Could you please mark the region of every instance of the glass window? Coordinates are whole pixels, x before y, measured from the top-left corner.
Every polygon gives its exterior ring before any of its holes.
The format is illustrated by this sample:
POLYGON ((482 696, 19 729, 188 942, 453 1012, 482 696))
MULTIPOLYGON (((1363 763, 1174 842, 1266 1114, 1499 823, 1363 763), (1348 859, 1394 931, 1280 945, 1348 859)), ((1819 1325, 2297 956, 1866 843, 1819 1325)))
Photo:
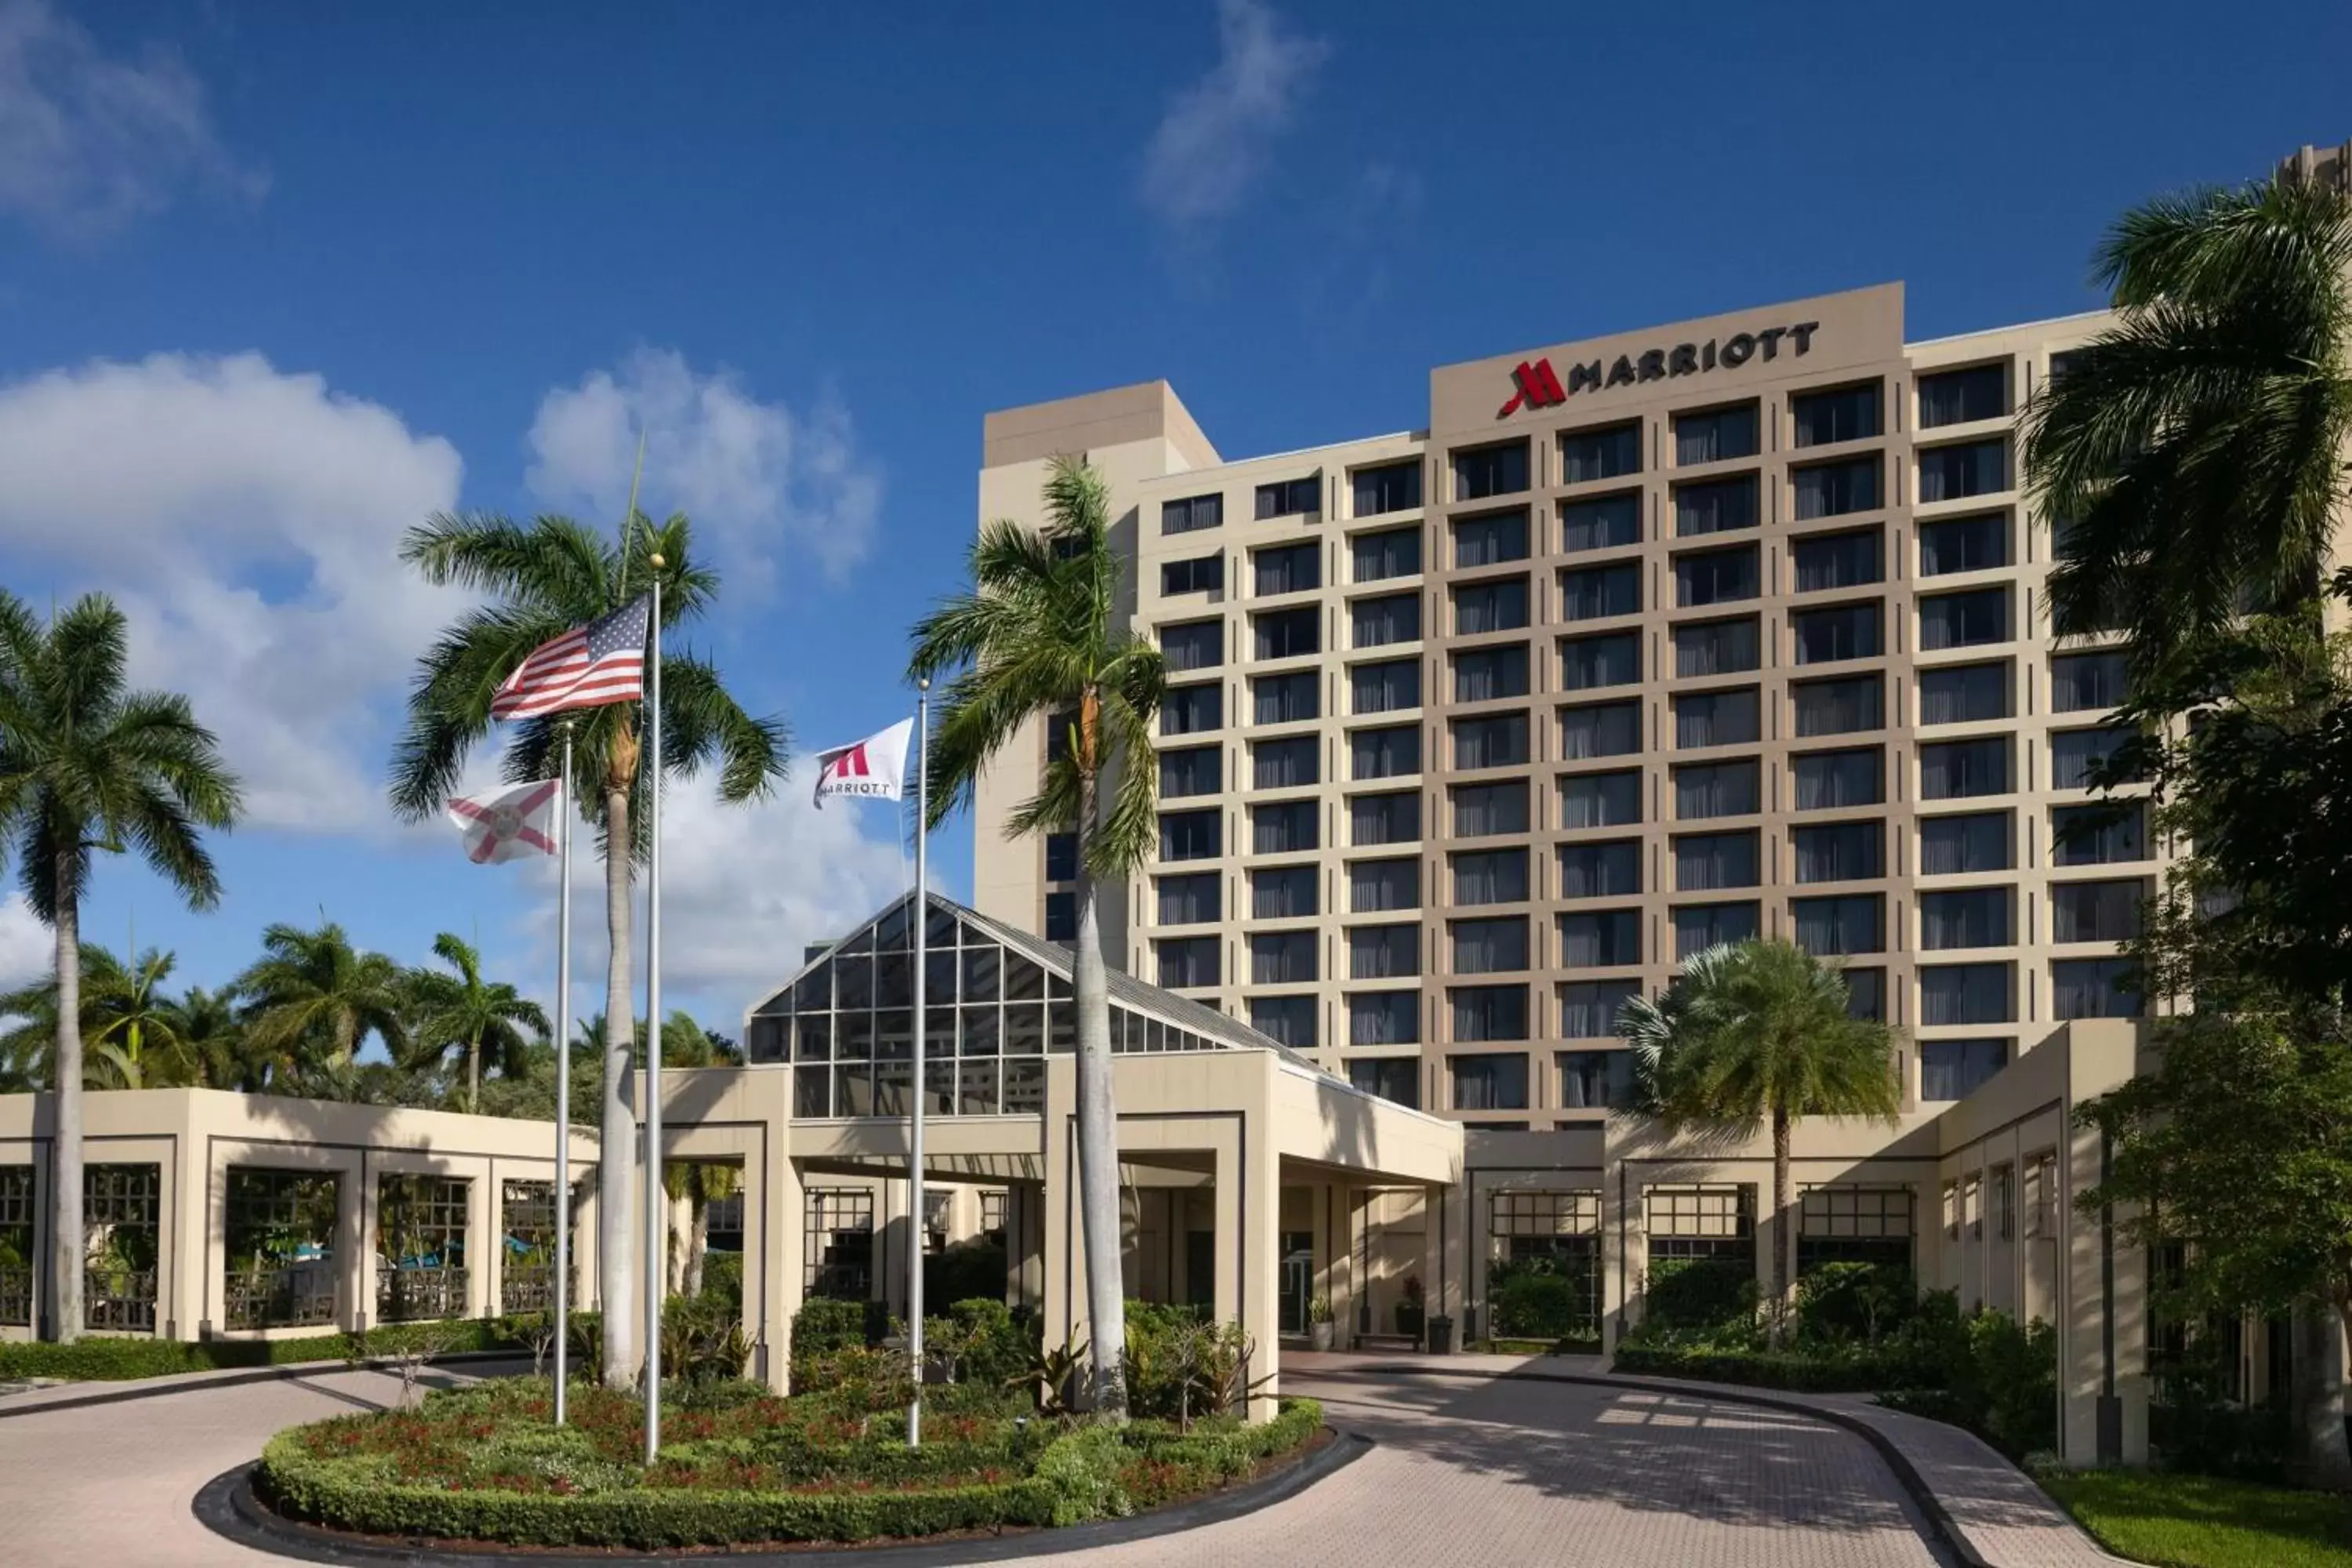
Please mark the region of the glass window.
POLYGON ((1309 542, 1253 552, 1254 592, 1257 596, 1268 596, 1320 588, 1322 554, 1320 543, 1309 542))
POLYGON ((1875 657, 1883 651, 1881 604, 1875 601, 1796 612, 1790 616, 1797 662, 1800 666, 1875 657))
POLYGON ((1303 721, 1319 718, 1320 676, 1317 671, 1306 670, 1255 678, 1252 683, 1254 700, 1254 722, 1261 725, 1303 721))
POLYGON ((1251 919, 1259 920, 1301 918, 1318 914, 1318 868, 1307 866, 1261 868, 1251 873, 1252 904, 1251 919))
POLYGON ((1640 563, 1625 563, 1605 566, 1561 573, 1561 619, 1574 621, 1637 614, 1642 607, 1640 563))
POLYGON ((1968 647, 2006 641, 2010 637, 2009 590, 2004 586, 1957 594, 1926 596, 1919 599, 1920 647, 1923 651, 1968 647))
POLYGON ((1417 594, 1409 593, 1353 601, 1351 605, 1352 646, 1363 648, 1416 640, 1421 637, 1421 600, 1417 594))
POLYGON ((1419 841, 1421 835, 1420 795, 1412 791, 1401 793, 1355 795, 1349 798, 1351 844, 1360 847, 1419 841))
POLYGON ((1874 674, 1833 679, 1801 682, 1792 686, 1796 736, 1805 738, 1880 730, 1884 723, 1883 677, 1874 674))
POLYGON ((1559 847, 1559 896, 1563 900, 1630 896, 1641 893, 1639 841, 1629 840, 1592 844, 1570 844, 1559 847))
POLYGON ((1453 458, 1456 500, 1469 500, 1525 491, 1528 487, 1529 466, 1528 443, 1518 440, 1456 452, 1453 458))
POLYGON ((1422 465, 1416 458, 1371 468, 1359 468, 1351 476, 1353 516, 1366 517, 1417 508, 1422 504, 1422 465))
POLYGON ((1162 503, 1162 534, 1176 534, 1217 527, 1222 523, 1222 495, 1207 495, 1162 503))
POLYGON ((1260 520, 1314 513, 1319 510, 1321 486, 1318 477, 1311 477, 1261 485, 1255 489, 1255 517, 1260 520))
POLYGON ((1454 973, 1486 973, 1521 971, 1528 968, 1528 921, 1523 915, 1500 918, 1450 921, 1448 926, 1452 952, 1451 969, 1454 973))
POLYGON ((2061 867, 2136 861, 2147 858, 2146 803, 2135 800, 2092 805, 2055 807, 2053 811, 2053 862, 2061 867))
POLYGON ((2144 1010, 2135 960, 2120 957, 2061 960, 2053 963, 2053 1016, 2057 1022, 2083 1018, 2125 1018, 2140 1016, 2144 1010))
POLYGON ((1633 1052, 1621 1049, 1557 1053, 1562 1110, 1621 1109, 1633 1102, 1633 1052))
MULTIPOLYGON (((2095 787, 2095 776, 2109 771, 2109 762, 2135 738, 2131 731, 2121 727, 2105 727, 2052 733, 2052 788, 2069 789, 2095 787)), ((2116 782, 2131 782, 2139 776, 2137 770, 2125 769, 2116 782)))
POLYGON ((1449 1058, 1454 1108, 1462 1110, 1523 1110, 1528 1107, 1527 1057, 1522 1053, 1457 1056, 1449 1058))
POLYGON ((1919 723, 1928 725, 1992 721, 2011 717, 2009 665, 1994 663, 1925 668, 1919 672, 1919 723))
POLYGON ((1454 586, 1453 593, 1455 634, 1468 636, 1525 628, 1528 624, 1528 581, 1522 576, 1454 586))
POLYGON ((1607 1038, 1616 1036, 1619 1010, 1626 1000, 1640 994, 1640 984, 1630 979, 1570 983, 1560 988, 1560 1037, 1569 1039, 1607 1038))
POLYGON ((1422 568, 1422 531, 1417 526, 1360 533, 1351 537, 1351 580, 1362 583, 1419 574, 1422 568))
POLYGON ((1688 607, 1758 598, 1759 583, 1757 551, 1751 546, 1675 557, 1675 567, 1678 606, 1688 607))
POLYGON ((1797 944, 1809 952, 1820 956, 1877 952, 1885 950, 1882 912, 1884 900, 1877 894, 1792 900, 1791 910, 1797 944))
POLYGON ((1881 433, 1881 399, 1879 384, 1874 383, 1797 395, 1790 399, 1795 446, 1804 447, 1873 437, 1881 433))
POLYGON ((1570 774, 1560 779, 1561 827, 1570 829, 1621 826, 1641 821, 1641 774, 1636 771, 1613 773, 1570 774))
POLYGON ((1886 1017, 1885 995, 1887 973, 1882 968, 1846 968, 1841 973, 1848 990, 1847 1014, 1849 1017, 1870 1019, 1884 1022, 1886 1017))
POLYGON ((1676 891, 1713 890, 1759 886, 1759 836, 1753 829, 1735 832, 1678 836, 1674 841, 1676 891))
POLYGON ((1562 483, 1591 482, 1636 473, 1641 469, 1640 425, 1630 423, 1601 429, 1564 433, 1560 437, 1562 483))
POLYGON ((1217 667, 1223 662, 1223 620, 1209 620, 1160 627, 1160 643, 1166 667, 1171 673, 1217 667))
POLYGON ((1166 862, 1216 858, 1221 854, 1220 814, 1215 809, 1161 813, 1160 820, 1160 858, 1166 862))
MULTIPOLYGON (((1725 675, 1756 670, 1759 666, 1760 642, 1757 618, 1752 617, 1681 625, 1673 628, 1676 677, 1685 679, 1725 675)), ((1634 634, 1625 634, 1626 640, 1631 644, 1634 634)), ((1637 673, 1627 679, 1639 679, 1637 673)))
POLYGON ((1217 794, 1223 787, 1222 748, 1210 746, 1160 752, 1160 793, 1163 797, 1175 798, 1217 794))
POLYGON ((1253 853, 1260 855, 1312 851, 1319 847, 1319 806, 1312 799, 1255 806, 1251 812, 1253 830, 1253 853))
POLYGON ((1562 689, 1580 690, 1640 682, 1640 634, 1630 632, 1565 640, 1560 645, 1562 689))
MULTIPOLYGON (((1346 999, 1349 1016, 1349 1045, 1357 1047, 1412 1044, 1420 1041, 1418 990, 1352 994, 1346 999)), ((1398 1074, 1410 1090, 1419 1058, 1393 1058, 1377 1065, 1403 1069, 1398 1074)), ((1350 1080, 1364 1088, 1354 1069, 1369 1064, 1356 1061, 1350 1064, 1350 1080)), ((1396 1100, 1394 1093, 1383 1097, 1396 1100)))
POLYGON ((1751 457, 1759 451, 1758 406, 1751 403, 1731 407, 1675 416, 1674 422, 1676 465, 1685 466, 1751 457))
POLYGON ((1422 700, 1420 663, 1414 658, 1350 666, 1351 710, 1358 715, 1398 710, 1420 707, 1422 700))
POLYGON ((1220 940, 1213 936, 1159 940, 1155 945, 1159 986, 1169 989, 1181 989, 1220 984, 1220 940))
POLYGON ((1482 567, 1527 559, 1529 555, 1528 513, 1522 510, 1457 520, 1452 524, 1456 568, 1482 567))
POLYGON ((1212 682, 1167 688, 1160 710, 1160 731, 1163 735, 1180 735, 1216 731, 1223 727, 1222 683, 1212 682))
POLYGON ((1448 994, 1453 1018, 1453 1038, 1463 1043, 1528 1039, 1528 988, 1524 984, 1451 987, 1448 994))
POLYGON ((1752 759, 1715 763, 1683 765, 1673 770, 1676 818, 1689 820, 1755 814, 1761 809, 1760 764, 1752 759))
POLYGON ((2006 438, 1993 439, 1946 447, 1920 448, 1917 453, 1919 474, 1919 500, 1924 503, 1995 493, 2009 489, 2006 438))
POLYGON ((1300 787, 1319 783, 1320 740, 1310 734, 1279 740, 1258 742, 1253 745, 1253 788, 1260 789, 1300 787))
POLYGON ((1461 852, 1450 856, 1453 902, 1456 907, 1526 901, 1529 892, 1528 855, 1525 847, 1503 849, 1461 852))
POLYGON ((1417 976, 1420 973, 1420 926, 1406 924, 1352 928, 1349 932, 1350 979, 1387 979, 1417 976))
POLYGON ((2053 910, 2053 941, 2060 942, 2130 941, 2141 934, 2145 884, 2137 879, 2125 880, 2057 883, 2051 889, 2053 910))
POLYGON ((1200 873, 1156 878, 1157 920, 1160 925, 1196 924, 1215 921, 1221 918, 1220 879, 1215 873, 1200 873))
POLYGON ((1421 731, 1416 725, 1350 731, 1351 777, 1360 780, 1402 776, 1421 772, 1421 731))
POLYGON ((1922 949, 1929 951, 2007 946, 2014 940, 2014 889, 2006 887, 1922 891, 1918 896, 1922 949))
POLYGON ((1565 502, 1560 506, 1563 552, 1573 552, 1633 545, 1641 542, 1641 496, 1636 492, 1565 502))
POLYGON ((1248 938, 1251 964, 1250 984, 1311 984, 1318 979, 1318 935, 1313 931, 1256 934, 1248 938))
POLYGON ((1928 428, 2000 417, 2009 413, 2008 366, 2004 362, 1920 376, 1917 383, 1920 428, 1928 428))
MULTIPOLYGON (((1349 1083, 1354 1089, 1409 1108, 1419 1109, 1419 1057, 1411 1057, 1351 1060, 1348 1065, 1349 1083)), ((1376 1005, 1387 1005, 1386 997, 1376 1000, 1376 1005)), ((1410 1038, 1418 1039, 1417 1027, 1410 1038)), ((1358 1043, 1381 1043, 1368 1040, 1358 1043)))
POLYGON ((1048 882, 1074 880, 1077 873, 1076 837, 1076 833, 1058 832, 1046 835, 1045 852, 1045 878, 1048 882))
POLYGON ((1922 1087, 1921 1097, 1924 1100, 1945 1101, 1962 1100, 2007 1066, 2010 1046, 2008 1039, 1932 1039, 1920 1043, 1922 1087))
POLYGON ((2010 813, 2000 812, 1926 817, 1920 820, 1920 874, 1937 876, 2007 870, 2014 866, 2010 813))
POLYGON ((1162 564, 1162 594, 1169 596, 1197 592, 1221 591, 1224 586, 1223 558, 1222 552, 1199 557, 1167 562, 1162 564))
POLYGON ((1754 940, 1759 932, 1759 906, 1753 902, 1678 907, 1671 912, 1675 928, 1676 962, 1684 961, 1710 946, 1754 940))
POLYGON ((1801 811, 1842 808, 1880 804, 1885 796, 1880 749, 1874 747, 1799 754, 1791 762, 1796 809, 1801 811))
POLYGON ((1875 455, 1844 461, 1810 466, 1793 470, 1795 515, 1797 521, 1874 510, 1883 505, 1880 459, 1875 455))
POLYGON ((1919 972, 1922 1001, 1922 1023, 1928 1026, 2014 1021, 2010 964, 1999 962, 1922 966, 1919 972))
POLYGON ((1639 703, 1627 701, 1564 708, 1559 711, 1560 755, 1564 761, 1634 753, 1640 750, 1639 703))
POLYGON ((1248 1004, 1250 1026, 1283 1046, 1300 1050, 1313 1049, 1317 1042, 1317 1004, 1313 995, 1252 997, 1248 1004))
POLYGON ((2061 655, 2051 658, 2053 711, 2111 710, 2119 707, 2126 698, 2127 668, 2125 654, 2117 649, 2061 655))
POLYGON ((1530 676, 1528 648, 1524 643, 1464 651, 1452 655, 1455 701, 1465 703, 1523 697, 1528 694, 1530 676))
POLYGON ((1514 712, 1481 718, 1454 720, 1449 725, 1455 769, 1469 770, 1523 764, 1529 760, 1529 724, 1526 712, 1514 712))
POLYGON ((1797 881, 1801 884, 1877 879, 1885 874, 1884 824, 1877 820, 1795 826, 1790 832, 1797 881))
POLYGON ((1921 576, 1930 576, 1997 568, 2010 564, 2010 519, 2006 512, 1993 512, 1921 522, 1918 526, 1921 576))
POLYGON ((1790 543, 1798 592, 1811 592, 1864 585, 1884 581, 1884 568, 1880 532, 1874 529, 1862 531, 1801 537, 1790 543))
POLYGON ((1920 795, 1922 799, 1948 799, 2003 794, 2010 790, 2010 745, 2006 736, 1926 744, 1919 747, 1920 795))
POLYGON ((1756 527, 1760 519, 1760 488, 1758 477, 1749 473, 1724 479, 1681 484, 1673 489, 1676 537, 1689 537, 1756 527))
POLYGON ((1617 910, 1561 914, 1559 918, 1561 966, 1570 968, 1612 967, 1641 963, 1641 912, 1636 910, 1617 910))
POLYGON ((1412 858, 1352 862, 1349 868, 1352 913, 1380 912, 1417 908, 1420 903, 1420 861, 1412 858))
POLYGON ((1262 661, 1315 655, 1321 651, 1322 610, 1312 605, 1291 609, 1260 613, 1252 616, 1255 631, 1255 658, 1262 661))
POLYGON ((1527 832, 1530 826, 1529 789, 1526 780, 1515 780, 1501 783, 1454 786, 1451 791, 1454 837, 1466 838, 1527 832))
POLYGON ((1677 750, 1757 742, 1760 734, 1759 694, 1757 689, 1750 687, 1723 690, 1676 694, 1672 700, 1677 750))

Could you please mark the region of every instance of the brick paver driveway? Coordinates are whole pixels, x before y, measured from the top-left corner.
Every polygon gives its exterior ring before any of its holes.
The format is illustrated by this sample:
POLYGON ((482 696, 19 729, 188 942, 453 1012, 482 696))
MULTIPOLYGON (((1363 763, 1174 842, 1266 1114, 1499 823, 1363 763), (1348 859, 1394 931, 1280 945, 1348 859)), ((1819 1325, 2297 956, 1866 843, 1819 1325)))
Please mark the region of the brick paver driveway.
MULTIPOLYGON (((1460 1375, 1395 1377, 1333 1370, 1285 1379, 1290 1390, 1325 1398, 1333 1422, 1375 1438, 1376 1449, 1305 1493, 1261 1512, 1195 1531, 1038 1562, 1119 1565, 1265 1563, 1294 1568, 1360 1568, 1389 1563, 1535 1568, 1871 1568, 1936 1563, 1895 1480, 1863 1440, 1827 1424, 1706 1399, 1460 1375)), ((277 1563, 211 1535, 189 1513, 189 1500, 205 1480, 257 1453, 268 1435, 283 1425, 391 1401, 397 1381, 380 1372, 322 1372, 296 1380, 194 1392, 111 1405, 0 1418, 0 1558, 30 1568, 69 1563, 213 1564, 277 1563)))

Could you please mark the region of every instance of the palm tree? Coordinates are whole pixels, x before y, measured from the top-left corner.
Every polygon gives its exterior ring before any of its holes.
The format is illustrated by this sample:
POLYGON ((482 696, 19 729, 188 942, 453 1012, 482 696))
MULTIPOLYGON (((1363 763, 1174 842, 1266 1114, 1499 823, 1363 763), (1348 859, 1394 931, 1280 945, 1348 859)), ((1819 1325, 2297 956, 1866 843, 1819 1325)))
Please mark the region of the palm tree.
POLYGON ((132 851, 194 909, 217 903, 221 885, 201 830, 228 828, 239 806, 237 785, 222 763, 215 738, 180 695, 127 689, 127 624, 120 610, 104 595, 86 595, 45 627, 19 599, 0 589, 0 842, 17 847, 19 882, 37 916, 50 925, 55 937, 55 1043, 48 1078, 56 1097, 54 1174, 50 1188, 54 1335, 62 1342, 79 1338, 83 1320, 83 1074, 79 923, 95 851, 132 851))
POLYGON ((521 1072, 529 1042, 550 1029, 546 1013, 507 983, 484 981, 478 950, 453 933, 441 932, 434 942, 434 952, 456 972, 453 975, 428 970, 413 971, 410 979, 415 1019, 411 1030, 413 1047, 404 1066, 436 1065, 450 1048, 463 1047, 467 1071, 466 1110, 478 1111, 481 1063, 487 1052, 501 1072, 521 1072))
MULTIPOLYGON (((541 517, 527 526, 493 515, 437 515, 408 534, 402 554, 433 584, 470 588, 498 601, 464 614, 425 656, 393 766, 392 802, 401 816, 416 820, 440 811, 455 789, 467 755, 491 731, 490 702, 499 685, 535 647, 630 603, 660 578, 664 629, 691 621, 710 610, 719 585, 717 574, 692 562, 689 521, 680 515, 657 527, 634 512, 613 542, 567 518, 541 517)), ((516 783, 556 775, 567 725, 585 786, 578 792, 583 817, 597 829, 604 851, 609 948, 600 1163, 599 1248, 605 1378, 615 1387, 629 1385, 638 1364, 634 1318, 631 1156, 636 1124, 625 1094, 630 1005, 630 885, 633 862, 645 847, 644 822, 630 805, 653 782, 655 764, 639 739, 640 704, 612 704, 518 723, 502 752, 506 776, 516 783)), ((751 717, 725 689, 714 666, 689 652, 664 650, 661 772, 685 778, 715 761, 720 798, 737 805, 763 797, 786 773, 786 731, 779 719, 751 717)))
MULTIPOLYGON (((134 1089, 194 1081, 199 1068, 180 1037, 180 1005, 161 994, 161 984, 175 966, 175 955, 151 949, 128 967, 110 951, 93 942, 80 947, 80 1032, 85 1043, 83 1082, 85 1089, 134 1089)), ((0 1017, 13 1016, 22 1021, 0 1043, 0 1054, 23 1055, 46 1066, 57 1026, 57 987, 55 974, 0 996, 0 1017)))
POLYGON ((1160 652, 1125 626, 1117 608, 1121 564, 1109 538, 1110 509, 1105 479, 1081 458, 1054 459, 1044 489, 1045 522, 1041 531, 1003 519, 987 524, 969 553, 971 590, 946 600, 916 626, 909 675, 921 680, 948 676, 930 752, 929 805, 932 826, 971 802, 982 770, 1032 720, 1069 723, 1069 741, 1048 760, 1039 791, 1007 820, 1011 833, 1075 832, 1078 878, 1074 985, 1077 1028, 1077 1132, 1081 1218, 1086 1248, 1093 1403, 1112 1418, 1125 1415, 1122 1243, 1107 984, 1097 904, 1101 883, 1121 884, 1152 846, 1156 778, 1150 733, 1165 685, 1160 652))
POLYGON ((213 990, 191 985, 176 1005, 174 1031, 193 1068, 193 1081, 201 1087, 256 1093, 266 1088, 266 1079, 249 1052, 234 986, 213 990))
POLYGON ((330 1098, 348 1098, 359 1048, 373 1034, 396 1059, 407 1049, 402 970, 384 954, 355 949, 341 925, 325 920, 313 931, 275 922, 263 934, 264 956, 239 976, 235 987, 248 999, 247 1047, 266 1064, 273 1087, 293 1087, 330 1098))
POLYGON ((1672 1132, 1696 1126, 1751 1135, 1769 1122, 1772 1142, 1774 1253, 1769 1331, 1776 1348, 1784 1339, 1794 1226, 1790 1223, 1791 1134, 1797 1118, 1811 1115, 1867 1117, 1893 1123, 1899 1106, 1893 1030, 1881 1022, 1850 1016, 1847 984, 1838 972, 1788 942, 1773 940, 1712 946, 1691 957, 1663 995, 1630 997, 1619 1012, 1619 1031, 1635 1047, 1637 1101, 1672 1132))
POLYGON ((2071 359, 2025 408, 2023 465, 2028 488, 2059 536, 2048 588, 2058 629, 2127 631, 2137 688, 2184 674, 2183 655, 2231 627, 2249 607, 2286 614, 2315 610, 2347 486, 2344 455, 2352 429, 2352 203, 2334 189, 2284 175, 2269 183, 2158 198, 2124 215, 2099 247, 2095 271, 2122 319, 2071 359))

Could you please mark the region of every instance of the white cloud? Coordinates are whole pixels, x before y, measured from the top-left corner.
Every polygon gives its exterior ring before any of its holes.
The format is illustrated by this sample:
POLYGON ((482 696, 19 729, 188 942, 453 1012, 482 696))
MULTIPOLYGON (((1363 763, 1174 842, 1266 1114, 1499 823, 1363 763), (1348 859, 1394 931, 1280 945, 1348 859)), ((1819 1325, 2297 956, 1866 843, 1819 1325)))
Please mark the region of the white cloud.
POLYGON ((699 374, 675 351, 642 350, 614 371, 596 369, 574 386, 551 390, 543 397, 526 442, 532 458, 527 478, 532 491, 551 505, 580 510, 598 519, 616 519, 626 506, 640 429, 646 432, 645 481, 638 504, 652 516, 684 510, 725 553, 730 566, 758 581, 772 575, 788 552, 801 552, 835 581, 868 552, 876 529, 882 488, 878 473, 857 455, 848 415, 827 399, 805 413, 758 400, 728 371, 699 374))
POLYGON ((1195 231, 1237 209, 1263 171, 1271 142, 1289 121, 1296 104, 1330 52, 1327 41, 1283 32, 1275 13, 1256 0, 1218 0, 1219 58, 1207 74, 1171 100, 1146 149, 1139 190, 1146 208, 1180 231, 1195 231))
POLYGON ((213 125, 201 81, 177 58, 155 48, 135 60, 109 57, 87 29, 59 14, 45 0, 0 0, 0 212, 13 212, 52 232, 87 237, 106 233, 163 208, 191 189, 257 201, 267 188, 267 176, 237 161, 223 145, 213 125))
POLYGON ((135 363, 97 362, 0 387, 0 545, 14 565, 44 562, 68 593, 89 587, 111 592, 131 620, 133 679, 186 693, 246 784, 248 825, 331 831, 387 826, 382 776, 390 724, 412 663, 462 599, 422 584, 394 559, 403 530, 457 500, 462 462, 446 439, 415 434, 389 409, 333 393, 320 376, 280 373, 256 353, 220 358, 158 354, 135 363))
POLYGON ((29 904, 20 892, 0 898, 0 990, 14 989, 49 973, 55 951, 52 932, 35 917, 29 904))

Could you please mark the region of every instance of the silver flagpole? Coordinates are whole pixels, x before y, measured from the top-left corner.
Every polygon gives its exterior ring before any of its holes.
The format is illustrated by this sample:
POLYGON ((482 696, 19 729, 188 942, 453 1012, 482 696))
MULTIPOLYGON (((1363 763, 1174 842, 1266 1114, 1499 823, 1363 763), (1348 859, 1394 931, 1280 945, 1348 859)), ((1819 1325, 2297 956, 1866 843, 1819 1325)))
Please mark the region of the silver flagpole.
POLYGON ((660 1438, 661 1326, 666 1286, 668 1215, 663 1181, 661 992, 660 822, 662 790, 661 718, 661 591, 658 573, 667 563, 655 552, 649 637, 651 670, 648 708, 652 763, 648 803, 648 945, 646 1142, 646 1266, 645 1464, 651 1466, 657 1458, 660 1438))
POLYGON ((555 1227, 553 1420, 559 1427, 566 1423, 571 1208, 569 1058, 571 910, 570 874, 572 812, 572 720, 562 721, 563 756, 559 813, 561 884, 559 899, 559 963, 556 1004, 557 1063, 554 1218, 555 1227))
POLYGON ((912 1389, 908 1425, 908 1445, 919 1447, 924 1363, 924 1269, 927 1232, 924 1138, 925 1103, 928 1089, 926 1058, 927 952, 928 678, 920 680, 918 710, 918 832, 915 862, 913 1014, 913 1091, 910 1152, 909 1342, 912 1389))

